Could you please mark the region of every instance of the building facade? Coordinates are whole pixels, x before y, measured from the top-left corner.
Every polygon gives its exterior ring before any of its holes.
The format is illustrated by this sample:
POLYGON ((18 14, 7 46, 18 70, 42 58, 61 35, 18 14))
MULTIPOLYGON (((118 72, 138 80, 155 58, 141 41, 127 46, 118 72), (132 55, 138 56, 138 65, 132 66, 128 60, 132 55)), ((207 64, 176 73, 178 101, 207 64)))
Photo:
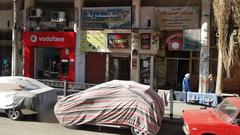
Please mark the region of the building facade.
MULTIPOLYGON (((39 79, 67 80, 82 83, 100 83, 114 79, 129 80, 133 80, 145 84, 147 84, 156 89, 170 89, 181 90, 181 83, 183 78, 186 73, 192 73, 191 83, 194 91, 207 92, 207 76, 211 73, 216 75, 217 71, 217 51, 215 31, 211 1, 207 0, 184 0, 180 1, 176 0, 169 1, 165 0, 125 0, 121 1, 109 0, 100 1, 98 0, 22 0, 18 3, 20 14, 18 17, 19 23, 18 37, 19 53, 22 59, 18 62, 21 66, 19 74, 39 79)), ((5 56, 11 59, 11 49, 12 39, 11 37, 13 20, 11 18, 13 14, 12 3, 8 0, 4 0, 3 4, 8 5, 1 9, 0 13, 5 19, 1 22, 0 29, 7 39, 1 39, 0 44, 1 50, 0 57, 2 60, 5 56)), ((230 79, 224 79, 224 92, 231 91, 237 94, 240 89, 240 80, 237 75, 230 79)))

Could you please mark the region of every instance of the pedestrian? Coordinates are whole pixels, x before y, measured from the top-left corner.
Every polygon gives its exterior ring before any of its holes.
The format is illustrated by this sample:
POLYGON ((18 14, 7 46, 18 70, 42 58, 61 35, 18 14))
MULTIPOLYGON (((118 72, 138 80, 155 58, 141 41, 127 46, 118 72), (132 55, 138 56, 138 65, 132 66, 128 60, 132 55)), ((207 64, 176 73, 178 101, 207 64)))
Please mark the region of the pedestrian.
POLYGON ((182 91, 185 92, 191 92, 192 91, 191 87, 190 78, 191 77, 190 73, 186 73, 188 74, 185 74, 185 76, 182 82, 182 91))
POLYGON ((209 74, 208 79, 208 85, 209 87, 208 92, 211 93, 215 93, 215 88, 216 82, 215 78, 213 74, 209 74))

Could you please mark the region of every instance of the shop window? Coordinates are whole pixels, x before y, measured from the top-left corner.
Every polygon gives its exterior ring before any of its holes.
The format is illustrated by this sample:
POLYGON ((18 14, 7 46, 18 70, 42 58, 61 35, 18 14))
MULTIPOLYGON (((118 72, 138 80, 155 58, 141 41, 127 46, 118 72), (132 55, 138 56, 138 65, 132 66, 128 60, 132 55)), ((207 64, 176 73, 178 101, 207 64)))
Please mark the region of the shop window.
POLYGON ((146 58, 144 59, 140 59, 140 83, 148 85, 150 84, 150 58, 146 58))
POLYGON ((194 59, 193 61, 192 59, 192 74, 198 75, 199 73, 199 60, 194 59))
POLYGON ((151 34, 149 33, 142 33, 141 36, 141 49, 150 49, 151 47, 150 48, 151 42, 151 34))
POLYGON ((189 58, 190 56, 190 52, 188 51, 167 51, 167 57, 178 58, 189 58))
POLYGON ((193 51, 192 53, 192 57, 195 58, 199 58, 200 56, 200 51, 193 51))

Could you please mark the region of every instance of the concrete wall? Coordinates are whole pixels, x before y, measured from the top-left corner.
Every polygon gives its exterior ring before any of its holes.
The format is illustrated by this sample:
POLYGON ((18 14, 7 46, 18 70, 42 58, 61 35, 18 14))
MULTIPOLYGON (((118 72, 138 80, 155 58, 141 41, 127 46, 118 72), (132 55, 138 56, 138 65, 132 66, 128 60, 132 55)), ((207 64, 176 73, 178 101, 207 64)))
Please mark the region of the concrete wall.
POLYGON ((0 30, 11 30, 12 28, 13 15, 13 11, 11 10, 1 10, 0 13, 0 19, 1 17, 0 24, 0 30), (9 21, 9 25, 8 27, 8 23, 9 21))
POLYGON ((154 29, 158 26, 156 26, 156 22, 155 17, 156 19, 154 12, 154 7, 141 7, 140 12, 140 28, 143 29, 154 29), (148 20, 151 20, 150 26, 148 26, 148 20))

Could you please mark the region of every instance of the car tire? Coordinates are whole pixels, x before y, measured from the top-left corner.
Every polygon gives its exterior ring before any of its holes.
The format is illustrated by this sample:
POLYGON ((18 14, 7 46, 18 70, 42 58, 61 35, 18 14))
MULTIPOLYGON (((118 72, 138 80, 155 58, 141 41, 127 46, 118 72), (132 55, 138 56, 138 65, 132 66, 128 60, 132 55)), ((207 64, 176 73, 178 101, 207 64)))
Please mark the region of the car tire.
POLYGON ((141 131, 139 131, 139 129, 132 127, 131 126, 131 131, 132 135, 147 135, 147 134, 141 131))
POLYGON ((10 109, 7 109, 6 112, 7 115, 10 119, 15 120, 20 120, 23 116, 22 112, 21 111, 21 110, 14 108, 10 109))

